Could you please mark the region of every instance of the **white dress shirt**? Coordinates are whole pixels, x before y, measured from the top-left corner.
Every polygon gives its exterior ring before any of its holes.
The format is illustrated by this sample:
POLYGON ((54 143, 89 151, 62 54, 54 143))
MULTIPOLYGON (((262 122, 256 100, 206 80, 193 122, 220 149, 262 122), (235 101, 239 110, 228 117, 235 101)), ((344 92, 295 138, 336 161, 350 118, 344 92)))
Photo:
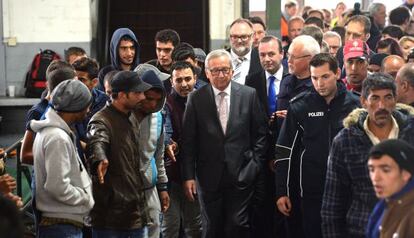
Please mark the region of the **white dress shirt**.
POLYGON ((266 93, 268 96, 270 80, 269 79, 270 76, 274 76, 276 78, 273 85, 275 89, 276 95, 280 94, 279 93, 280 88, 280 84, 283 76, 283 66, 281 65, 278 71, 274 74, 273 75, 266 71, 265 70, 266 84, 266 93))
POLYGON ((227 106, 228 106, 227 110, 230 114, 230 104, 231 86, 231 81, 225 90, 221 91, 217 89, 212 85, 212 87, 215 99, 216 107, 218 111, 221 96, 218 94, 221 92, 225 92, 226 94, 225 98, 223 99, 227 101, 227 106))
POLYGON ((245 83, 246 77, 248 73, 250 68, 251 54, 251 49, 246 55, 242 56, 244 59, 239 67, 241 68, 237 70, 236 69, 237 64, 239 64, 238 60, 240 57, 231 50, 232 63, 234 72, 232 80, 234 80, 238 83, 242 84, 243 86, 245 83))

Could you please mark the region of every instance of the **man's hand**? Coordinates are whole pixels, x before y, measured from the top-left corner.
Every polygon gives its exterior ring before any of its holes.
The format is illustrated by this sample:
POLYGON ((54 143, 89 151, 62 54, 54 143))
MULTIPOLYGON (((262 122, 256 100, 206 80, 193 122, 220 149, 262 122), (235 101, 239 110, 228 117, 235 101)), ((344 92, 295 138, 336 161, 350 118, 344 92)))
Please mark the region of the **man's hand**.
POLYGON ((185 195, 189 201, 193 202, 194 200, 195 202, 195 197, 197 193, 196 190, 196 184, 194 178, 193 180, 189 180, 185 181, 183 187, 184 187, 184 191, 185 195))
POLYGON ((100 185, 101 184, 105 183, 104 182, 104 177, 107 171, 107 170, 109 163, 107 159, 103 159, 105 160, 100 161, 98 166, 97 169, 97 173, 100 185))
POLYGON ((11 193, 4 194, 4 198, 5 197, 11 200, 15 203, 18 208, 21 208, 23 205, 23 203, 20 197, 10 192, 11 193))
POLYGON ((169 195, 167 191, 161 191, 159 194, 161 205, 161 210, 163 213, 167 211, 170 205, 170 200, 169 195))
POLYGON ((277 201, 277 206, 280 212, 286 216, 288 216, 290 215, 291 207, 291 202, 289 198, 290 197, 285 196, 281 196, 277 201))
POLYGON ((287 110, 279 110, 281 111, 277 111, 273 114, 277 117, 280 118, 286 118, 287 112, 287 110))
POLYGON ((5 175, 0 176, 0 192, 4 193, 2 194, 7 194, 12 192, 16 187, 17 186, 16 183, 15 179, 11 176, 7 174, 3 174, 5 175))
POLYGON ((166 146, 166 155, 174 162, 176 162, 176 159, 175 154, 179 153, 178 152, 178 144, 174 141, 171 138, 170 143, 170 144, 166 146))

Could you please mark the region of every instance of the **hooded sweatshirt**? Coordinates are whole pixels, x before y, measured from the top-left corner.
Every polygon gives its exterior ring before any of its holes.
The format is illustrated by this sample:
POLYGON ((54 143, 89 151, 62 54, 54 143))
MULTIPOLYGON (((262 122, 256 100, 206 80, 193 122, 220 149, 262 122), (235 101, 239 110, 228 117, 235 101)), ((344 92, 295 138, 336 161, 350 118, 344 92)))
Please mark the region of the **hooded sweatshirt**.
POLYGON ((141 166, 140 170, 143 175, 144 189, 149 189, 157 185, 158 191, 163 191, 167 190, 167 184, 168 180, 165 169, 163 157, 164 155, 164 119, 161 111, 166 101, 166 93, 163 84, 160 80, 149 80, 144 82, 151 84, 153 88, 158 88, 162 90, 162 97, 153 113, 146 115, 139 123, 132 112, 131 116, 134 117, 133 121, 137 123, 138 132, 141 156, 140 155, 141 162, 141 166))
POLYGON ((32 121, 31 126, 32 130, 37 133, 33 147, 35 177, 36 183, 36 203, 37 207, 45 217, 70 219, 78 222, 83 223, 83 218, 87 215, 94 205, 94 200, 92 194, 91 181, 77 153, 75 143, 76 139, 74 134, 64 120, 53 110, 48 110, 45 115, 45 119, 40 121, 32 121))
POLYGON ((111 64, 106 66, 101 69, 98 75, 99 82, 98 89, 104 92, 104 78, 107 73, 114 70, 123 70, 120 62, 118 49, 120 41, 123 36, 127 36, 134 41, 135 49, 135 58, 131 66, 131 70, 135 69, 139 62, 140 47, 137 39, 134 33, 130 29, 126 28, 119 28, 113 33, 110 44, 110 50, 111 64))

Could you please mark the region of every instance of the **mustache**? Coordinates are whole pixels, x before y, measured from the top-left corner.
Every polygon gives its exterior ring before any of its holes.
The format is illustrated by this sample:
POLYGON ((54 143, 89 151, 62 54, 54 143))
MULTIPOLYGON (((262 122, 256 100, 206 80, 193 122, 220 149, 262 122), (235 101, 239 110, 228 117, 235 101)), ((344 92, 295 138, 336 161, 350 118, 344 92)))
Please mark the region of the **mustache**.
POLYGON ((390 112, 384 109, 380 110, 375 113, 375 116, 388 115, 390 114, 390 112))

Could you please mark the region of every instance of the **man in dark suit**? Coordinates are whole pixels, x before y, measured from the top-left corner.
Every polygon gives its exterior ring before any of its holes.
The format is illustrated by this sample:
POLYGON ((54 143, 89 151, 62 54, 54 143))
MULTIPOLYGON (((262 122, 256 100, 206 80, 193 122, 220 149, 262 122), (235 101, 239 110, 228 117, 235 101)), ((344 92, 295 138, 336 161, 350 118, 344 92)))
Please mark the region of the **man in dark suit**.
MULTIPOLYGON (((276 112, 281 107, 277 105, 277 96, 280 91, 280 85, 282 80, 286 80, 286 75, 288 75, 288 69, 283 67, 281 63, 283 56, 281 41, 277 38, 273 36, 265 36, 259 43, 258 49, 260 58, 260 62, 263 70, 247 76, 245 85, 255 88, 262 106, 267 115, 267 121, 271 119, 272 114, 276 112)), ((282 237, 286 236, 284 220, 284 216, 277 210, 274 202, 275 196, 275 189, 274 174, 270 169, 265 166, 256 181, 255 186, 255 192, 252 207, 252 232, 258 237, 269 238, 277 235, 282 237)), ((266 161, 272 161, 274 157, 274 151, 278 130, 275 123, 269 122, 269 126, 267 140, 269 146, 266 157, 266 161)))
POLYGON ((182 163, 183 168, 182 175, 184 182, 184 191, 188 199, 194 200, 198 194, 201 207, 203 231, 203 238, 230 237, 249 237, 249 207, 253 192, 253 184, 265 160, 266 144, 266 124, 265 115, 261 108, 258 98, 254 89, 239 84, 231 80, 233 73, 230 54, 224 50, 214 50, 206 57, 206 73, 211 83, 190 94, 183 120, 182 163))
POLYGON ((240 18, 232 22, 230 26, 230 37, 229 35, 231 49, 230 50, 231 58, 234 72, 232 79, 238 83, 245 84, 245 80, 247 75, 252 74, 258 72, 262 70, 259 59, 258 52, 257 48, 252 47, 253 43, 254 35, 253 25, 248 19, 240 18))

